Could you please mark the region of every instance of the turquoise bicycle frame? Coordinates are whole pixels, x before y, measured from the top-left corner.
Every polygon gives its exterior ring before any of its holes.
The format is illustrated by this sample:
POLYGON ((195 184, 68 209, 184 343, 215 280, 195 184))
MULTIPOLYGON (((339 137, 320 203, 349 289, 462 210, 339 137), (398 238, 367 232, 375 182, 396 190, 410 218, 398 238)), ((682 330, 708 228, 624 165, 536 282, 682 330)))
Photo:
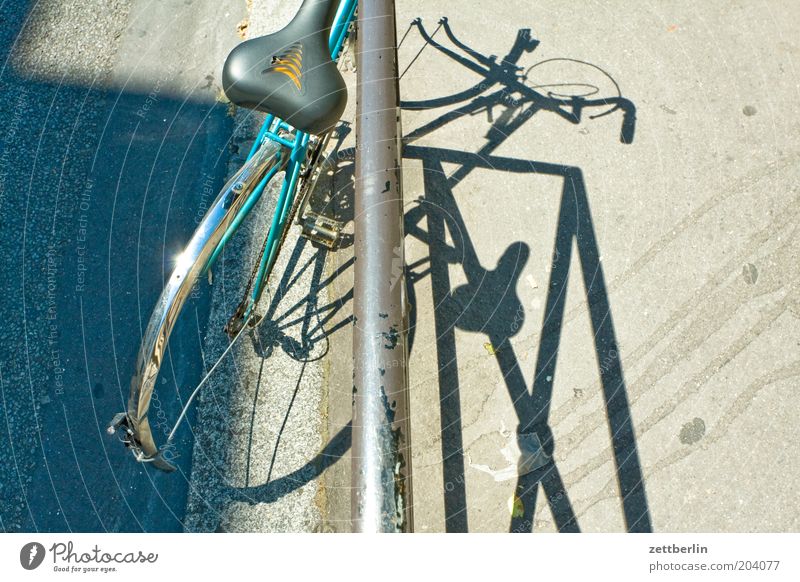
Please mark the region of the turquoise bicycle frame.
MULTIPOLYGON (((248 161, 268 140, 286 147, 289 152, 286 164, 285 175, 275 209, 262 256, 253 283, 249 304, 243 316, 244 320, 248 319, 261 294, 265 280, 265 275, 272 266, 277 257, 278 247, 291 209, 294 202, 302 163, 305 158, 310 135, 298 130, 270 113, 265 119, 248 155, 248 161), (293 139, 289 140, 280 135, 281 131, 294 132, 293 139)), ((225 245, 261 197, 266 186, 284 164, 276 164, 259 183, 249 196, 225 233, 205 267, 205 272, 212 267, 225 245)), ((329 46, 332 60, 337 59, 347 37, 357 6, 357 0, 342 0, 339 4, 329 38, 329 46)), ((280 150, 276 155, 284 155, 285 150, 280 150)))

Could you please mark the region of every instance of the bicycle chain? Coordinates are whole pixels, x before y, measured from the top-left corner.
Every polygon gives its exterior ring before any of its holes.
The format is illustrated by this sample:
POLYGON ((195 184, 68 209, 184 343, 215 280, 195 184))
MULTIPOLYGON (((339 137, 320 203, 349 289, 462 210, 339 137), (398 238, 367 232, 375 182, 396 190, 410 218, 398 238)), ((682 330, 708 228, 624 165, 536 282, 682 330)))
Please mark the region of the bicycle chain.
MULTIPOLYGON (((242 319, 250 303, 249 297, 261 262, 266 251, 266 246, 271 228, 267 230, 261 249, 252 269, 245 290, 244 297, 224 328, 225 333, 230 337, 235 336, 247 322, 242 319)), ((275 262, 277 262, 278 252, 282 247, 292 225, 303 196, 296 196, 293 201, 276 248, 275 262)), ((268 285, 271 273, 275 263, 269 265, 264 281, 264 287, 268 285)), ((251 314, 255 312, 261 298, 261 294, 254 300, 251 314)), ((257 323, 257 319, 249 319, 251 327, 257 323)), ((304 186, 307 181, 304 179, 304 186)), ((323 140, 319 142, 321 146, 323 140)), ((298 191, 302 190, 301 186, 298 191)))

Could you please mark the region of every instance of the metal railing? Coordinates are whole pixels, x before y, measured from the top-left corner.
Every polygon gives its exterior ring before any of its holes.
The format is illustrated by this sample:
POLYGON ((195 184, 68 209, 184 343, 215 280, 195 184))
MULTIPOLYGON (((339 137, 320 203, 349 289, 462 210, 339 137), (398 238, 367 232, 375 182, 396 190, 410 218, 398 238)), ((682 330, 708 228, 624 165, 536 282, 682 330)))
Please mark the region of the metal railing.
POLYGON ((358 11, 357 44, 358 79, 357 88, 355 214, 354 330, 353 343, 354 368, 352 464, 352 527, 355 532, 410 532, 413 528, 407 365, 406 325, 401 168, 400 119, 394 0, 361 0, 358 11))

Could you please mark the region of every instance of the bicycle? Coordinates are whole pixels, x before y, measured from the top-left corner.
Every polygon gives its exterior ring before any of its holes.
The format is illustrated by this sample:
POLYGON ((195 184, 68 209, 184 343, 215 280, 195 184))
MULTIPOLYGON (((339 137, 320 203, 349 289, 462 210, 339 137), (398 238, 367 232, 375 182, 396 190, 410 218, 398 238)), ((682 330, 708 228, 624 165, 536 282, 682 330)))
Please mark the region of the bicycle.
POLYGON ((354 29, 357 0, 304 0, 294 18, 279 32, 244 41, 231 51, 223 68, 223 87, 227 96, 234 105, 267 113, 245 164, 224 186, 176 262, 175 267, 152 313, 138 352, 136 371, 132 379, 127 411, 115 415, 108 428, 109 435, 122 431, 122 441, 138 461, 167 472, 175 471, 171 451, 173 437, 205 379, 195 389, 187 400, 165 443, 159 446, 153 436, 148 415, 151 400, 171 331, 195 283, 212 268, 226 244, 259 200, 269 182, 282 170, 284 175, 269 229, 241 301, 225 327, 232 346, 247 326, 256 324, 255 313, 290 226, 296 218, 306 237, 329 248, 335 247, 341 226, 335 220, 305 209, 321 171, 325 148, 346 104, 347 90, 337 64, 354 29))

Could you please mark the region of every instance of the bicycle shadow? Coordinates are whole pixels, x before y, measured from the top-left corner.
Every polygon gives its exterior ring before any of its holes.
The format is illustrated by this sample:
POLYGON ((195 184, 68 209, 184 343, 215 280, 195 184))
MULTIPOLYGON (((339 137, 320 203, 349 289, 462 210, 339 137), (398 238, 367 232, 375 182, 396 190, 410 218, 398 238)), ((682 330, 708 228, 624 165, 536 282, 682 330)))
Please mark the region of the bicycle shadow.
POLYGON ((510 531, 531 530, 539 483, 543 488, 559 531, 578 531, 577 519, 553 455, 555 446, 548 419, 564 314, 572 248, 575 240, 584 281, 598 362, 602 362, 601 380, 626 524, 629 531, 651 531, 650 519, 610 305, 583 177, 579 168, 537 163, 532 170, 529 161, 410 146, 406 148, 406 157, 424 160, 426 198, 407 218, 408 232, 430 247, 430 272, 437 346, 446 531, 468 531, 458 357, 455 338, 456 329, 487 334, 518 419, 517 436, 535 434, 549 460, 544 465, 520 477, 515 490, 523 511, 511 519, 510 531), (561 176, 563 183, 556 238, 553 249, 550 276, 533 385, 529 390, 510 339, 522 328, 524 308, 515 290, 531 249, 523 242, 512 243, 506 250, 493 271, 480 264, 453 193, 454 183, 443 174, 442 162, 459 163, 464 167, 561 176), (464 257, 461 261, 468 283, 452 290, 449 267, 455 257, 464 257), (427 219, 427 234, 415 226, 427 219), (451 233, 454 247, 446 243, 445 229, 451 233))
MULTIPOLYGON (((540 110, 553 112, 571 123, 580 123, 586 108, 609 105, 610 109, 591 118, 623 111, 620 142, 632 143, 635 127, 635 105, 620 95, 607 99, 560 98, 542 94, 524 83, 517 61, 539 45, 526 28, 519 31, 510 52, 500 60, 482 55, 457 39, 445 18, 432 34, 428 34, 419 19, 411 23, 426 43, 481 76, 481 82, 458 94, 425 101, 403 101, 402 107, 408 110, 439 109, 467 101, 404 136, 404 158, 422 161, 425 194, 405 216, 406 233, 429 247, 428 257, 406 267, 410 312, 409 351, 413 349, 415 321, 415 285, 430 275, 437 353, 445 525, 446 531, 468 531, 461 398, 455 330, 487 334, 518 420, 517 434, 523 439, 535 435, 548 462, 519 477, 515 489, 523 510, 512 515, 509 531, 531 531, 540 482, 559 531, 579 531, 577 518, 553 454, 555 446, 548 418, 564 316, 567 283, 574 239, 583 276, 600 376, 627 531, 651 531, 651 522, 611 309, 583 175, 578 167, 496 156, 492 153, 540 110), (511 341, 522 326, 526 312, 517 292, 520 275, 532 252, 528 245, 520 241, 509 245, 493 271, 481 265, 453 190, 475 169, 561 177, 563 182, 549 281, 534 378, 529 389, 511 341), (476 153, 412 145, 419 139, 459 117, 485 112, 491 121, 486 142, 476 153), (468 283, 453 289, 449 273, 452 264, 461 265, 468 283), (465 57, 433 40, 440 28, 465 57), (457 164, 457 169, 445 175, 444 164, 457 164), (505 109, 495 118, 493 108, 505 109), (482 95, 494 86, 496 91, 482 95)), ((318 455, 299 470, 276 481, 237 490, 236 498, 253 502, 269 502, 319 476, 349 449, 350 424, 342 428, 318 455)), ((332 276, 323 280, 320 265, 325 256, 318 252, 313 290, 305 301, 305 314, 290 321, 305 326, 302 337, 320 337, 312 319, 321 315, 327 323, 352 297, 352 290, 324 307, 317 304, 318 291, 353 263, 345 262, 332 276)), ((341 139, 331 155, 344 166, 338 174, 349 184, 354 150, 340 150, 341 139)), ((352 188, 332 200, 340 219, 352 220, 352 188)), ((304 240, 297 245, 280 285, 291 285, 304 240)), ((287 349, 304 348, 281 340, 273 332, 271 345, 287 349)), ((286 326, 288 314, 303 308, 296 303, 277 321, 286 326)), ((278 293, 270 306, 270 314, 281 300, 278 293)))
POLYGON ((612 314, 583 176, 577 167, 493 156, 493 151, 538 111, 552 111, 571 123, 580 123, 583 110, 596 105, 613 105, 604 115, 621 108, 624 115, 619 141, 632 143, 635 126, 635 106, 623 97, 595 100, 573 97, 567 101, 542 95, 523 83, 516 64, 523 53, 534 51, 539 44, 526 29, 519 30, 513 47, 503 59, 483 56, 455 38, 446 18, 439 22, 449 40, 472 60, 438 44, 417 19, 413 24, 428 44, 484 78, 472 88, 450 97, 403 104, 406 109, 438 108, 470 97, 469 103, 447 112, 404 138, 407 145, 456 118, 486 110, 491 117, 492 106, 505 105, 503 113, 492 121, 485 145, 476 153, 406 145, 403 157, 422 160, 425 194, 420 205, 406 216, 406 232, 428 245, 438 365, 446 531, 468 531, 456 329, 487 334, 519 421, 517 432, 519 439, 535 434, 547 462, 518 478, 515 494, 522 511, 512 513, 509 531, 532 530, 539 482, 543 489, 559 531, 579 531, 577 519, 553 454, 555 445, 548 419, 563 321, 571 255, 574 239, 582 270, 598 362, 602 362, 600 375, 627 531, 651 531, 651 525, 612 314), (563 184, 548 290, 533 383, 529 390, 510 340, 522 326, 525 310, 515 291, 531 249, 521 241, 508 246, 493 272, 481 266, 454 194, 454 188, 477 168, 506 172, 541 174, 561 177, 563 184), (468 283, 452 290, 448 265, 460 263, 468 283), (474 95, 498 84, 498 91, 485 97, 474 95), (458 165, 447 177, 443 163, 458 165), (453 246, 448 245, 445 229, 450 233, 453 246), (425 218, 428 230, 418 226, 425 218))

